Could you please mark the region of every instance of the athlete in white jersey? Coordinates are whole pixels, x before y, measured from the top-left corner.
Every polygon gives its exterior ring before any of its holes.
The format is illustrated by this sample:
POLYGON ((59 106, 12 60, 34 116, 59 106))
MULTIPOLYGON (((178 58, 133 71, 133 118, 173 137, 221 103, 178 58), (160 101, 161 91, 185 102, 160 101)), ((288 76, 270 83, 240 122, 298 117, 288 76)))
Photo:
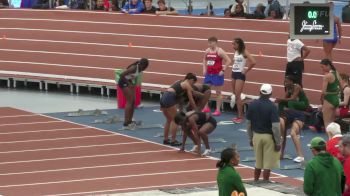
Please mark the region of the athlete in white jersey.
POLYGON ((241 93, 242 93, 246 78, 246 74, 255 66, 256 62, 254 58, 251 55, 245 48, 245 46, 244 41, 240 38, 235 38, 233 42, 233 49, 235 50, 232 69, 232 87, 233 93, 235 96, 235 101, 237 105, 237 108, 238 114, 236 118, 232 118, 234 123, 239 123, 243 122, 244 117, 243 116, 243 103, 241 99, 241 93))

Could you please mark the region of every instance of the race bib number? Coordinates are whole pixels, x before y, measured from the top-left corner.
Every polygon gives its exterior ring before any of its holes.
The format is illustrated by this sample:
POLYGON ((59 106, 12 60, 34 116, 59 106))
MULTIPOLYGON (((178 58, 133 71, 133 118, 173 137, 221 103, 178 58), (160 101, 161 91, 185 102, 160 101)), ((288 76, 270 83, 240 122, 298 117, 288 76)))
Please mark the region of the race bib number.
POLYGON ((207 63, 208 66, 213 66, 215 63, 216 62, 212 60, 208 60, 207 63))
POLYGON ((234 64, 232 70, 235 72, 240 72, 240 69, 238 64, 234 64))

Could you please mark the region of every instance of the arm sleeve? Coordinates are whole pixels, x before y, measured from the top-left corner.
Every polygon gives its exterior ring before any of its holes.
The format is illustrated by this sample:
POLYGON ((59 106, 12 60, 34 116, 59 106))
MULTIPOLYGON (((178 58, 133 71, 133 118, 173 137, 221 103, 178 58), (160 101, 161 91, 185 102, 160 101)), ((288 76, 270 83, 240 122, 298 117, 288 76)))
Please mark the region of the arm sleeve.
POLYGON ((315 191, 313 190, 314 184, 314 176, 313 171, 310 165, 308 164, 305 170, 304 175, 304 192, 308 195, 313 195, 311 194, 315 191))
POLYGON ((249 141, 252 141, 253 135, 253 131, 251 125, 251 121, 249 120, 247 120, 247 130, 249 141))
POLYGON ((280 131, 280 124, 278 111, 276 106, 273 105, 273 107, 271 115, 272 130, 274 138, 276 144, 279 145, 280 143, 281 138, 280 131))

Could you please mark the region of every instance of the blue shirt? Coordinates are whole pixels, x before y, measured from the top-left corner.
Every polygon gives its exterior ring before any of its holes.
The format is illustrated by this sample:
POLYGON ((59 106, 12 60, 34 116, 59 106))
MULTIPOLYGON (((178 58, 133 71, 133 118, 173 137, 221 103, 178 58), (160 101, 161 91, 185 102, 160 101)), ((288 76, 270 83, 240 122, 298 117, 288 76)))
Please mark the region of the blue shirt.
POLYGON ((130 1, 131 4, 130 5, 128 1, 124 6, 122 10, 122 12, 126 12, 130 14, 137 14, 142 12, 144 8, 144 5, 141 0, 138 0, 137 4, 135 5, 134 6, 131 2, 131 0, 130 1), (137 10, 134 10, 135 9, 137 10))
POLYGON ((272 129, 272 123, 278 123, 279 121, 279 117, 278 110, 274 103, 269 100, 268 98, 264 98, 260 97, 260 98, 256 100, 249 104, 246 116, 247 120, 250 120, 253 132, 260 133, 265 134, 263 133, 273 134, 272 129))

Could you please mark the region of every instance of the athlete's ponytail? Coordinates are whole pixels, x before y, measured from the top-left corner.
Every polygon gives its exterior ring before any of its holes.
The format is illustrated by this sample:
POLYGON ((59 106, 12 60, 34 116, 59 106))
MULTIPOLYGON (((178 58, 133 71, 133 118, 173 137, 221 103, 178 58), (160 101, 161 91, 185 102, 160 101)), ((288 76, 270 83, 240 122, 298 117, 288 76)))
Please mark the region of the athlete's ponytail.
POLYGON ((336 71, 336 69, 331 60, 327 59, 322 59, 320 63, 321 64, 325 65, 330 66, 331 70, 336 71))
POLYGON ((222 168, 228 165, 230 165, 231 160, 235 157, 237 152, 236 151, 235 149, 231 148, 227 148, 221 152, 221 157, 220 161, 217 162, 216 167, 221 169, 222 168))
POLYGON ((175 114, 174 122, 178 125, 182 124, 185 120, 186 118, 186 114, 183 112, 177 112, 176 116, 175 114))

